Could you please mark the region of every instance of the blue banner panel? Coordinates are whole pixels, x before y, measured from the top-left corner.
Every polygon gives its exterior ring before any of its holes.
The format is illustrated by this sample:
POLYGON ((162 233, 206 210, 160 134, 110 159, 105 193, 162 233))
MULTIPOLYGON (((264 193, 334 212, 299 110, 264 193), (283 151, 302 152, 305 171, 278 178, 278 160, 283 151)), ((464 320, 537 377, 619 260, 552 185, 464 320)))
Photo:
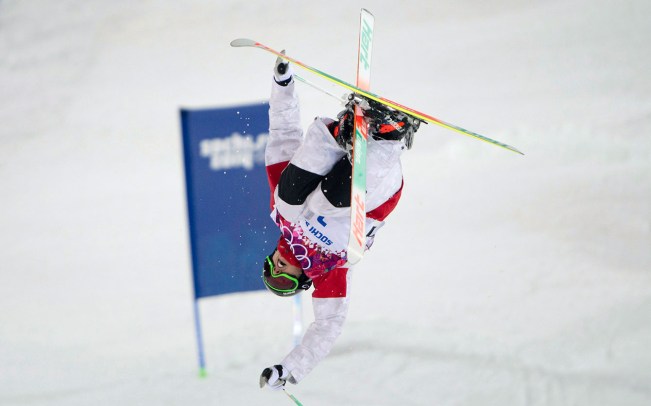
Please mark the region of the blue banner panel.
POLYGON ((264 163, 264 152, 268 136, 268 103, 220 109, 181 110, 181 118, 185 164, 187 197, 195 294, 195 299, 227 293, 264 289, 261 279, 262 260, 273 248, 275 237, 273 223, 269 217, 269 188, 264 163))

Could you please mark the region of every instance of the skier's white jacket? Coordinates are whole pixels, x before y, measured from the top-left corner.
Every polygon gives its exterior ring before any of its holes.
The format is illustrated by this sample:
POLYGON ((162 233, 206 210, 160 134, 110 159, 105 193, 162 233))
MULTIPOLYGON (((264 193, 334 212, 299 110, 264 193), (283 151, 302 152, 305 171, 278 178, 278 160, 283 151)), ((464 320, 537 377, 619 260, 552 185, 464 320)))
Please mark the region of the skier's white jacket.
MULTIPOLYGON (((271 192, 271 217, 282 232, 279 248, 291 249, 295 261, 313 281, 314 290, 312 294, 315 319, 306 332, 301 343, 284 358, 281 364, 291 372, 290 382, 296 383, 306 376, 330 351, 341 331, 347 314, 349 297, 348 287, 350 276, 346 250, 350 227, 350 164, 343 149, 336 143, 328 126, 333 124, 333 119, 315 118, 304 137, 301 127, 299 106, 293 79, 286 87, 273 82, 269 114, 270 121, 269 138, 265 153, 265 160, 271 192)), ((369 137, 367 151, 367 190, 366 201, 367 215, 366 226, 367 234, 366 249, 370 247, 376 232, 384 224, 384 220, 395 207, 401 195, 403 181, 400 159, 404 144, 396 141, 377 141, 369 137)))

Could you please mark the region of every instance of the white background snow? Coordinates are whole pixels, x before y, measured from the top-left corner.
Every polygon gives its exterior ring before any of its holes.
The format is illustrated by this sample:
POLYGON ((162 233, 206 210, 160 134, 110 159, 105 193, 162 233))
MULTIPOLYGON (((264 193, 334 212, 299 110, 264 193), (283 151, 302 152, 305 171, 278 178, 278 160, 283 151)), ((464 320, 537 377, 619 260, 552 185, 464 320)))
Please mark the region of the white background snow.
MULTIPOLYGON (((258 389, 259 372, 283 358, 291 343, 291 303, 262 291, 202 300, 209 377, 199 380, 197 374, 178 108, 227 106, 267 99, 274 57, 254 49, 231 49, 228 42, 237 37, 252 37, 351 82, 354 77, 359 8, 366 7, 377 17, 372 82, 373 90, 445 120, 514 145, 527 154, 523 157, 432 125, 422 128, 404 160, 405 188, 401 203, 354 274, 351 309, 346 327, 331 355, 292 391, 305 405, 651 405, 651 2, 645 0, 480 0, 303 2, 295 1, 33 1, 1 0, 0 5, 0 405, 291 405, 282 393, 258 389)), ((334 115, 341 108, 331 99, 299 83, 305 125, 316 115, 334 115)))

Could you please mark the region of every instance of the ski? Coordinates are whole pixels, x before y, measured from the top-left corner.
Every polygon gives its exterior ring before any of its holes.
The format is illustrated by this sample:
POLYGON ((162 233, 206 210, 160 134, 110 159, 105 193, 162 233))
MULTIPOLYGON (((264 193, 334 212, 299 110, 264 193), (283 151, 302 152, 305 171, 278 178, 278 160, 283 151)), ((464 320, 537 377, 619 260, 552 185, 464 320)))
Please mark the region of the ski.
MULTIPOLYGON (((366 195, 366 156, 368 132, 368 123, 359 104, 355 103, 354 108, 354 133, 352 149, 351 218, 349 240, 347 248, 347 260, 351 265, 358 262, 363 258, 366 242, 366 233, 365 229, 366 219, 365 199, 366 195)), ((372 50, 374 19, 373 15, 365 9, 361 9, 358 51, 358 57, 356 83, 357 87, 366 91, 370 90, 370 67, 372 50)))
POLYGON ((464 135, 472 137, 488 143, 511 151, 523 155, 517 148, 501 142, 476 133, 421 112, 370 92, 348 83, 311 66, 303 63, 263 44, 250 39, 241 38, 231 41, 230 45, 233 47, 252 47, 261 49, 281 57, 308 71, 349 90, 359 95, 376 101, 387 106, 410 115, 420 120, 438 125, 464 135))

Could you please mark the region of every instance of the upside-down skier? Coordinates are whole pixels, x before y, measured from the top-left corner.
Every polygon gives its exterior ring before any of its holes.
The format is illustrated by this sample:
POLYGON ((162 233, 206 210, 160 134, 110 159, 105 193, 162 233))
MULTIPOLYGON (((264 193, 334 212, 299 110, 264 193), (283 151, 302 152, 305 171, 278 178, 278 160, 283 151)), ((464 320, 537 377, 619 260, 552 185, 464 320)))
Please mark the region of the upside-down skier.
MULTIPOLYGON (((278 57, 274 69, 269 115, 270 123, 269 140, 264 154, 271 194, 271 217, 282 233, 272 253, 265 258, 262 277, 266 288, 278 296, 291 296, 312 287, 314 322, 308 327, 301 342, 277 364, 264 369, 260 378, 260 387, 282 388, 287 381, 295 384, 302 380, 330 351, 341 332, 348 310, 351 269, 348 263, 346 250, 350 233, 351 149, 353 134, 353 106, 349 103, 336 119, 316 118, 304 134, 300 125, 299 104, 290 64, 278 57)), ((420 122, 400 112, 395 111, 368 100, 364 112, 368 127, 366 187, 366 249, 370 248, 377 232, 400 200, 403 184, 400 156, 405 149, 410 148, 420 122)))

